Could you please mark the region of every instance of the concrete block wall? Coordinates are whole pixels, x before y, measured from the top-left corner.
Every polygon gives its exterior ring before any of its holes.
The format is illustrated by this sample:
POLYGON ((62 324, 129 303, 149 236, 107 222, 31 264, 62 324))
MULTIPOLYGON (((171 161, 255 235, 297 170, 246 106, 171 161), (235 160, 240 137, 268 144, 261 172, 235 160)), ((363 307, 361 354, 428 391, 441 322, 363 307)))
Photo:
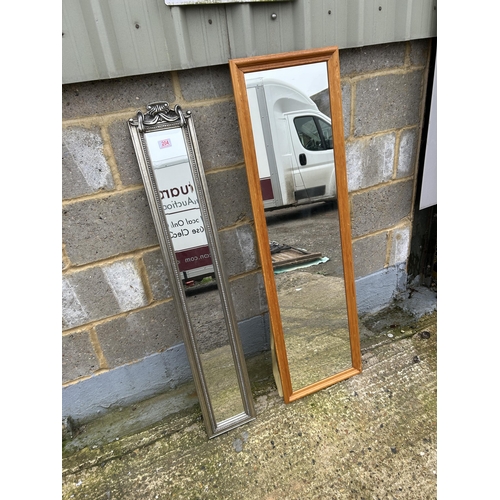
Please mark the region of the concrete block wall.
POLYGON ((130 402, 153 394, 150 388, 173 388, 190 378, 185 351, 181 349, 182 337, 156 234, 126 122, 150 102, 164 100, 192 110, 226 267, 246 355, 269 349, 269 335, 266 316, 267 306, 257 255, 249 195, 229 72, 227 66, 203 69, 63 86, 62 172, 63 197, 62 210, 63 254, 62 258, 63 406, 65 415, 83 420, 102 407, 130 402), (149 381, 141 381, 137 364, 153 366, 163 366, 152 374, 145 368, 149 381), (168 367, 181 364, 184 368, 167 377, 168 367), (96 394, 104 389, 115 401, 106 401, 106 394, 96 394))
POLYGON ((361 314, 382 308, 406 287, 406 268, 410 250, 413 203, 427 80, 428 64, 431 48, 429 39, 409 42, 374 46, 340 51, 340 57, 345 126, 347 172, 349 189, 358 310, 361 314))
MULTIPOLYGON (((228 65, 62 86, 62 235, 62 277, 63 415, 82 420, 95 416, 104 408, 131 403, 188 380, 190 376, 172 296, 126 121, 152 101, 168 101, 192 112, 238 320, 246 354, 269 349, 266 299, 259 267, 247 181, 228 65)), ((415 175, 430 41, 425 40, 340 51, 347 160, 359 311, 376 308, 404 286, 404 274, 409 251, 415 175)))

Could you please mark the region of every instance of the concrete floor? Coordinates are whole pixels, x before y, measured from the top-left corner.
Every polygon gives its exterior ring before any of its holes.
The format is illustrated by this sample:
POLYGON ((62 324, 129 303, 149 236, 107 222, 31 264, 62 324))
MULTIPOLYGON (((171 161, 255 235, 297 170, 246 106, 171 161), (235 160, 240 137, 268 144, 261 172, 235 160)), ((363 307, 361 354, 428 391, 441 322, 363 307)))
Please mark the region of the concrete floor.
MULTIPOLYGON (((62 499, 228 499, 264 500, 345 499, 437 499, 437 459, 436 455, 437 405, 437 318, 434 293, 415 291, 395 308, 362 320, 361 328, 363 369, 361 374, 288 405, 278 395, 270 370, 251 375, 257 419, 225 434, 208 440, 198 407, 170 417, 146 429, 127 436, 117 436, 112 442, 92 444, 63 458, 62 499)), ((267 358, 261 366, 271 366, 267 358)))

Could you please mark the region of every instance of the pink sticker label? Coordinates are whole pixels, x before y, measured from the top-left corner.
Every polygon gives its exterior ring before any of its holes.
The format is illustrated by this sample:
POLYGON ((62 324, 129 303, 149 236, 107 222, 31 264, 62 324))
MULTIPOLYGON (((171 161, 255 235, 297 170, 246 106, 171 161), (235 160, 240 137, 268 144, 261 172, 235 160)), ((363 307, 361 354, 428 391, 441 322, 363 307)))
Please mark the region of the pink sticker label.
POLYGON ((160 149, 162 149, 167 147, 171 147, 172 145, 171 140, 168 138, 158 141, 158 142, 160 149))

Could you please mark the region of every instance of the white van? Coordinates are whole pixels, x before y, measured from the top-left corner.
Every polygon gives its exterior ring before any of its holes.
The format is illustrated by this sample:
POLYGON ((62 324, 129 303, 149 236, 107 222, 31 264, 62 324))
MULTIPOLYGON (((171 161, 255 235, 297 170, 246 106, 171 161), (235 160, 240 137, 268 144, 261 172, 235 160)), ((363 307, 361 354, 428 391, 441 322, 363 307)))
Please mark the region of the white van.
POLYGON ((331 119, 321 112, 311 98, 295 87, 284 81, 272 78, 261 77, 247 80, 246 84, 261 186, 265 211, 295 205, 336 199, 336 190, 331 119))

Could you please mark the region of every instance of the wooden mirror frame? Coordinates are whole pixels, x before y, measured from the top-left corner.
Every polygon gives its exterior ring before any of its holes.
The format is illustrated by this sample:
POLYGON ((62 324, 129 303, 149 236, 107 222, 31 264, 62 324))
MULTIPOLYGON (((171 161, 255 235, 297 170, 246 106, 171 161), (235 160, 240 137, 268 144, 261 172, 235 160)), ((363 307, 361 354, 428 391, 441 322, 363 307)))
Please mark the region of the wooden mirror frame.
POLYGON ((349 202, 347 183, 346 162, 340 78, 339 51, 337 46, 324 48, 229 60, 232 82, 249 187, 257 240, 268 303, 271 329, 276 355, 284 401, 288 403, 323 389, 357 374, 361 373, 362 368, 352 250, 349 202), (352 367, 302 388, 293 391, 271 256, 261 188, 245 78, 247 73, 315 63, 326 62, 327 69, 334 149, 335 173, 337 188, 337 202, 340 227, 341 245, 352 367))

